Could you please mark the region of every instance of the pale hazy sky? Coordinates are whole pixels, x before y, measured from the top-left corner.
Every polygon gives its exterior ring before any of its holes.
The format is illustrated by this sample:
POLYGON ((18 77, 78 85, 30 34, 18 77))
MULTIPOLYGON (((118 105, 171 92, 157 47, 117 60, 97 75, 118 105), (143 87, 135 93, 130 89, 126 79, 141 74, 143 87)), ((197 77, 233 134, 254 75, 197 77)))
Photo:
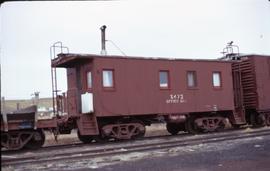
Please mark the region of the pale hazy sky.
MULTIPOLYGON (((107 25, 106 38, 113 41, 125 54, 132 56, 166 57, 171 58, 214 58, 221 57, 220 53, 227 43, 232 40, 240 47, 240 52, 245 53, 270 54, 270 2, 266 0, 150 0, 141 1, 136 0, 132 1, 83 1, 55 2, 51 1, 45 2, 8 2, 1 4, 0 18, 1 60, 2 73, 1 88, 1 95, 8 99, 29 99, 34 91, 40 91, 40 97, 51 97, 50 58, 49 48, 55 41, 62 41, 64 45, 69 47, 70 51, 74 53, 94 53, 99 54, 101 49, 100 40, 100 29, 101 25, 107 25)), ((65 90, 67 85, 64 71, 58 75, 60 89, 65 90)), ((108 54, 122 55, 113 45, 108 42, 107 47, 108 54)))

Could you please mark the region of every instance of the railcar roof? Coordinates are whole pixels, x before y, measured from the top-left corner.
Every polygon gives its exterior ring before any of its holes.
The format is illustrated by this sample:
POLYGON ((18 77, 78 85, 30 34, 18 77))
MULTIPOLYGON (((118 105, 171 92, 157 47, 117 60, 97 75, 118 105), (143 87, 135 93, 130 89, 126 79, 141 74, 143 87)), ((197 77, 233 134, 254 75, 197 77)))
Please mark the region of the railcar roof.
POLYGON ((174 61, 190 61, 209 62, 215 62, 230 63, 234 61, 228 61, 216 59, 195 59, 179 58, 175 58, 155 57, 148 57, 128 56, 124 56, 112 55, 108 55, 88 54, 81 54, 67 53, 57 54, 57 58, 52 59, 52 67, 69 67, 74 65, 74 64, 86 61, 92 60, 96 58, 100 58, 117 59, 124 59, 143 60, 155 60, 174 61))
MULTIPOLYGON (((242 59, 246 58, 247 57, 257 57, 255 58, 259 57, 263 57, 270 58, 270 55, 262 54, 254 54, 256 53, 252 54, 248 54, 240 53, 241 54, 236 55, 238 54, 233 54, 232 58, 233 57, 238 57, 242 59)), ((224 60, 230 59, 228 57, 224 56, 217 59, 224 60)))
POLYGON ((243 53, 239 54, 239 57, 249 57, 253 56, 260 57, 270 57, 270 55, 262 54, 254 54, 256 53, 252 54, 241 54, 243 53))

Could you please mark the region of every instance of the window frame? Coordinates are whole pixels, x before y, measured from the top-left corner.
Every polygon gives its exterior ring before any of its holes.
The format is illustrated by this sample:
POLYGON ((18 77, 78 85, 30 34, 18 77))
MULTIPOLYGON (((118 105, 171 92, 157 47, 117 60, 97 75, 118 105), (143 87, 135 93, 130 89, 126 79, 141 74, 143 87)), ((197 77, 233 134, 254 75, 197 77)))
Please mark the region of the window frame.
POLYGON ((222 75, 221 71, 213 71, 212 74, 212 87, 215 89, 221 89, 223 85, 222 80, 222 75), (216 72, 219 76, 219 83, 220 85, 219 86, 215 86, 214 83, 214 74, 216 74, 216 72))
POLYGON ((93 86, 93 74, 92 70, 87 70, 86 73, 86 78, 85 76, 86 80, 85 83, 86 81, 86 89, 88 90, 92 90, 93 86), (91 74, 91 87, 89 87, 88 80, 88 75, 89 71, 91 74))
POLYGON ((268 71, 269 77, 270 80, 270 57, 267 61, 268 65, 268 70, 269 72, 268 71))
POLYGON ((195 70, 190 70, 186 71, 186 84, 188 89, 197 89, 198 88, 197 73, 195 70), (189 76, 188 78, 189 73, 193 73, 193 77, 194 85, 192 86, 189 85, 189 76))
POLYGON ((170 78, 170 71, 168 70, 159 70, 158 75, 158 85, 160 90, 170 90, 171 89, 170 78), (160 84, 160 80, 161 82, 160 77, 160 73, 162 72, 166 72, 167 74, 167 86, 165 87, 161 87, 160 84))
POLYGON ((103 68, 101 74, 102 72, 102 77, 101 82, 103 90, 115 90, 115 86, 116 88, 115 83, 116 85, 115 80, 115 70, 111 68, 103 68), (106 87, 104 86, 104 82, 103 78, 104 80, 103 73, 105 71, 111 71, 112 73, 112 86, 110 87, 106 87))

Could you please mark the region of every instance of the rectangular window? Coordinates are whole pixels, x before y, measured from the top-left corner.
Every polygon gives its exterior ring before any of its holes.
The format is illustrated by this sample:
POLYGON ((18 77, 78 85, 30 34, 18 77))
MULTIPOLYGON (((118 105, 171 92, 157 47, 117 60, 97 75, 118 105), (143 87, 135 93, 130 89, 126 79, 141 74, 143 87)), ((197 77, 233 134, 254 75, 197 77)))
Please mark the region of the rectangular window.
POLYGON ((220 88, 221 86, 221 73, 219 72, 213 72, 212 80, 213 78, 212 82, 213 80, 213 86, 216 88, 220 88))
POLYGON ((91 71, 88 71, 87 74, 87 88, 90 89, 92 88, 92 76, 91 71))
POLYGON ((103 75, 103 87, 106 88, 113 88, 114 86, 114 80, 113 75, 114 77, 113 70, 103 70, 102 77, 103 75))
POLYGON ((167 71, 161 71, 160 70, 159 75, 160 88, 166 89, 169 88, 169 72, 167 71))
POLYGON ((197 86, 197 84, 196 71, 187 71, 187 83, 188 87, 192 87, 190 88, 194 87, 193 88, 197 86))

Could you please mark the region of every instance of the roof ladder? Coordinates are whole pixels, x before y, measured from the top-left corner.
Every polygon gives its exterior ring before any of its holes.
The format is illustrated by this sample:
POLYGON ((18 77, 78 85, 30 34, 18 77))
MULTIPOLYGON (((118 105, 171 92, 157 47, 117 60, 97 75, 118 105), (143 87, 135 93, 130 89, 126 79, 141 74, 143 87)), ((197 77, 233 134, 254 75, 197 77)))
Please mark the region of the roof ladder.
MULTIPOLYGON (((51 67, 51 72, 52 86, 52 90, 53 106, 53 110, 54 116, 59 117, 59 110, 57 105, 56 99, 58 95, 58 92, 60 92, 57 87, 57 69, 56 67, 52 67, 52 64, 51 67)), ((50 47, 50 54, 51 62, 56 58, 58 54, 62 54, 63 52, 68 53, 69 53, 69 51, 68 47, 63 46, 62 44, 63 43, 59 41, 55 43, 50 47)))

